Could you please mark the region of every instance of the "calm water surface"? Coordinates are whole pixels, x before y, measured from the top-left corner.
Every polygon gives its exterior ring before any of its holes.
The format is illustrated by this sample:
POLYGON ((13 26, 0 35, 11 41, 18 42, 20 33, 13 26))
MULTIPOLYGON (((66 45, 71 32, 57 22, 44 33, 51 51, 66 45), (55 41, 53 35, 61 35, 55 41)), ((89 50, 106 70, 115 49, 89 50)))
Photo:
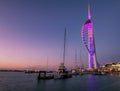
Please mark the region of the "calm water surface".
POLYGON ((120 75, 110 75, 100 76, 86 75, 74 77, 69 79, 61 80, 39 80, 39 81, 36 79, 38 74, 26 74, 22 72, 0 72, 0 91, 120 91, 120 75))

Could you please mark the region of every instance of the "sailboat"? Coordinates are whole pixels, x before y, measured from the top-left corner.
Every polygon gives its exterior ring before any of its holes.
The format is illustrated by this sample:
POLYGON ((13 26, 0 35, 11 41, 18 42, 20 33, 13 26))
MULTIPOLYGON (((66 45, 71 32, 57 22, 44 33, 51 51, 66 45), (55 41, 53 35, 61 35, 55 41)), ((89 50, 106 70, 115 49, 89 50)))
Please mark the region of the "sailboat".
POLYGON ((79 75, 80 69, 80 68, 77 64, 77 51, 75 51, 75 66, 72 70, 72 75, 79 75))
POLYGON ((61 63, 60 64, 59 68, 57 70, 57 74, 53 77, 56 79, 64 79, 72 77, 71 71, 70 73, 65 66, 65 53, 66 49, 65 51, 66 45, 66 30, 65 28, 64 35, 64 45, 63 58, 63 62, 61 63))
POLYGON ((43 79, 44 80, 49 79, 53 79, 54 77, 54 75, 52 71, 48 71, 48 57, 47 60, 47 70, 45 71, 39 71, 38 78, 38 80, 43 79))

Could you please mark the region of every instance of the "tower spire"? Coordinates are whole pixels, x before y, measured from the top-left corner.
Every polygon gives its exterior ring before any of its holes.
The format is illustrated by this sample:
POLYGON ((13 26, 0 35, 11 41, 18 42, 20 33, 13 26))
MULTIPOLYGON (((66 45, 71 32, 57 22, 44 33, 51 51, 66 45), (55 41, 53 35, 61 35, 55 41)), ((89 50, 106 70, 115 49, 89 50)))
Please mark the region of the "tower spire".
POLYGON ((88 19, 91 19, 90 7, 90 4, 88 4, 88 19))

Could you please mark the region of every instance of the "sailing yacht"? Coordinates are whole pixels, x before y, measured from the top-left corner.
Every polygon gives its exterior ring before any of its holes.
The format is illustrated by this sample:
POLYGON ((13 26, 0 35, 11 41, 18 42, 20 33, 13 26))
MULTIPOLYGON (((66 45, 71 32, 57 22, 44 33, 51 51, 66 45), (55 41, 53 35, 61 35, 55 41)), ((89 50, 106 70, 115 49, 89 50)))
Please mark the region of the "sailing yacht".
POLYGON ((66 30, 65 28, 64 37, 64 45, 63 58, 63 62, 61 63, 60 64, 59 68, 57 70, 57 74, 53 77, 56 79, 63 79, 72 77, 72 75, 67 69, 65 66, 65 55, 66 41, 66 30))

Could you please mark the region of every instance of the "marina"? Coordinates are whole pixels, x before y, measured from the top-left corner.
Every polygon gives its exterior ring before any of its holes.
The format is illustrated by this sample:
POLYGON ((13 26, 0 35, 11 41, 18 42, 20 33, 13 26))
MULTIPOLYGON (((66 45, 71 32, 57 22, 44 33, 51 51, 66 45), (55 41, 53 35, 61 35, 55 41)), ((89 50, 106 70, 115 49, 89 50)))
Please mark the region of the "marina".
POLYGON ((0 3, 0 50, 0 91, 120 91, 120 44, 119 40, 120 38, 120 29, 119 25, 120 9, 119 0, 110 0, 109 2, 106 0, 67 0, 27 0, 17 0, 19 1, 13 0, 2 0, 0 3))

